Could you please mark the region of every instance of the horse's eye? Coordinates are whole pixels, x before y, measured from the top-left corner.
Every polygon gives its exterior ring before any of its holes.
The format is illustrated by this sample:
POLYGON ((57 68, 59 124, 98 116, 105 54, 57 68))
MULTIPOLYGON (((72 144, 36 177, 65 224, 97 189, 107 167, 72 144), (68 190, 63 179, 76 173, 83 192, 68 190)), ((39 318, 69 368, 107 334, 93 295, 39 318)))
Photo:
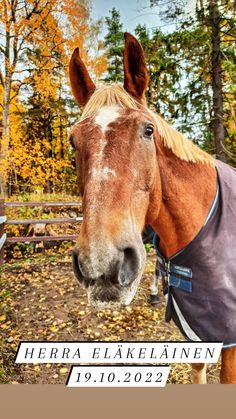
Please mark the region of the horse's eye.
POLYGON ((152 125, 148 125, 145 127, 144 134, 145 137, 150 139, 150 137, 151 139, 154 131, 154 129, 152 125))

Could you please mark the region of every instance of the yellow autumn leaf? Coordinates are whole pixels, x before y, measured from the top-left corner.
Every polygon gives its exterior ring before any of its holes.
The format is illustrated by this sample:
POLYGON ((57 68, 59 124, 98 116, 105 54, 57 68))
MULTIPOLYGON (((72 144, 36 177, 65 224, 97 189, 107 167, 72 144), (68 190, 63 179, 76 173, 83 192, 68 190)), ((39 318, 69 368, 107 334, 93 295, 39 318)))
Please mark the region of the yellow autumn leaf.
POLYGON ((10 324, 5 323, 1 325, 1 329, 5 329, 4 330, 9 328, 10 326, 10 324))
POLYGON ((50 329, 51 332, 56 333, 58 331, 58 327, 54 326, 51 326, 50 329))
POLYGON ((154 311, 152 317, 153 320, 156 320, 158 317, 158 312, 156 311, 154 311))

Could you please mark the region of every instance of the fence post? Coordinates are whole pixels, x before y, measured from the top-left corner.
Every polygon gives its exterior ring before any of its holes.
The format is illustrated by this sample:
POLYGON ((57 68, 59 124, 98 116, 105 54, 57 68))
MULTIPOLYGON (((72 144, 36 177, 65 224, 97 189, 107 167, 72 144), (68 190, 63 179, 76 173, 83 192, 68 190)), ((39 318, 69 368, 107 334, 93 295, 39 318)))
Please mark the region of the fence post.
MULTIPOLYGON (((0 197, 0 217, 4 217, 5 216, 5 212, 4 199, 1 199, 0 197)), ((3 238, 4 238, 5 227, 5 223, 4 221, 0 223, 0 239, 3 238)), ((2 247, 0 247, 0 267, 4 262, 4 241, 2 247)))

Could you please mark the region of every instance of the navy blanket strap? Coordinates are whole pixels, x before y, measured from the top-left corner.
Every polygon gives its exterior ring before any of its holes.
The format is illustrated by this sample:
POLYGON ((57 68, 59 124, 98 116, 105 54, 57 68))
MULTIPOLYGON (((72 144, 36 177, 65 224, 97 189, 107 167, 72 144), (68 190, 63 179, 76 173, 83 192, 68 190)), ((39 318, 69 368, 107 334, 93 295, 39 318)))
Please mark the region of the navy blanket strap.
POLYGON ((167 260, 163 256, 158 249, 159 243, 159 236, 155 234, 153 242, 157 255, 157 275, 162 277, 163 289, 166 300, 166 321, 173 320, 184 336, 190 341, 222 341, 225 348, 236 346, 236 224, 236 170, 216 160, 217 177, 218 181, 216 196, 203 226, 192 242, 167 260))
POLYGON ((173 286, 181 289, 187 292, 192 292, 192 283, 189 278, 192 278, 192 271, 190 268, 182 267, 184 266, 179 266, 175 264, 170 261, 166 262, 164 258, 162 256, 157 249, 158 270, 164 280, 168 282, 168 287, 173 286))

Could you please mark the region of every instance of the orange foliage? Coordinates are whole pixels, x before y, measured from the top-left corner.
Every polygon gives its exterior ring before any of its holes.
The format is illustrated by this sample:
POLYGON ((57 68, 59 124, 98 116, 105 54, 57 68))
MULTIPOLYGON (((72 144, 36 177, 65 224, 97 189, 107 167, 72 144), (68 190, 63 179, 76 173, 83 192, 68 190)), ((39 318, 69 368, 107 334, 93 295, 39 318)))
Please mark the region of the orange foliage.
MULTIPOLYGON (((83 57, 95 78, 100 78, 106 69, 106 60, 99 37, 101 22, 93 22, 90 15, 90 2, 86 0, 29 0, 10 2, 3 0, 0 5, 0 23, 12 40, 10 56, 5 48, 6 73, 1 75, 3 80, 10 76, 11 90, 9 124, 9 135, 7 139, 7 157, 1 160, 1 169, 7 178, 9 193, 36 190, 60 190, 65 186, 75 181, 75 174, 72 162, 72 154, 68 139, 68 129, 70 117, 70 108, 66 104, 66 99, 71 98, 68 77, 68 64, 70 56, 74 48, 79 46, 83 57), (16 56, 14 48, 18 49, 16 56), (20 90, 21 85, 25 90, 20 90), (14 82, 15 77, 18 81, 14 82)), ((3 101, 4 87, 0 82, 0 104, 6 106, 3 101)), ((3 148, 3 138, 0 131, 0 141, 3 148)), ((78 108, 71 111, 78 113, 78 108)))

